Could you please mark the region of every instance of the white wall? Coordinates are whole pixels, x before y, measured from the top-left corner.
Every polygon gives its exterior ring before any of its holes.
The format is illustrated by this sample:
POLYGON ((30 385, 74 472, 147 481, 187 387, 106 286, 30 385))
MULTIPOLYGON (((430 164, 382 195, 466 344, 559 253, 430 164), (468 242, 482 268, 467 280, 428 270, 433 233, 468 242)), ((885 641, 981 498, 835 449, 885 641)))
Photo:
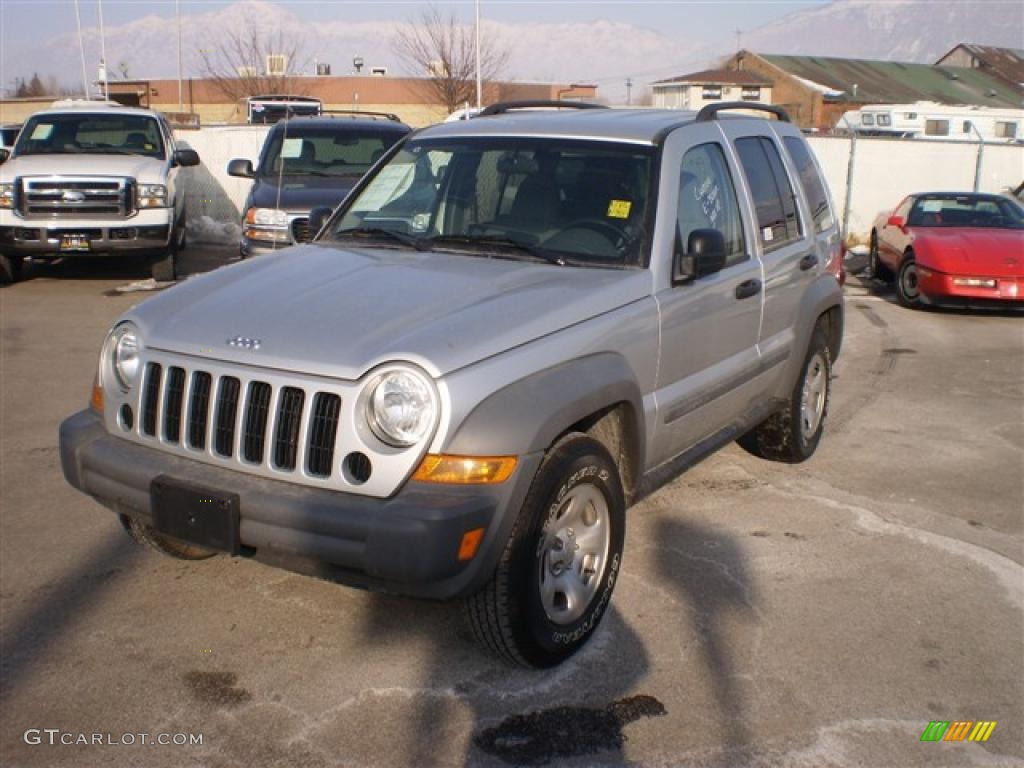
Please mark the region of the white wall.
MULTIPOLYGON (((973 187, 978 145, 953 142, 862 137, 857 139, 848 233, 851 240, 866 241, 873 221, 879 212, 892 210, 906 194, 923 191, 971 191, 973 187)), ((190 219, 190 236, 198 240, 229 243, 237 242, 245 198, 251 181, 227 176, 226 167, 229 160, 238 157, 256 160, 268 130, 267 126, 231 126, 178 132, 178 138, 196 150, 204 163, 198 169, 189 169, 188 207, 190 219)), ((1024 145, 985 144, 980 189, 985 192, 1002 192, 1024 181, 1024 145)), ((839 137, 810 137, 809 142, 823 169, 841 221, 846 203, 847 171, 851 139, 839 137)))

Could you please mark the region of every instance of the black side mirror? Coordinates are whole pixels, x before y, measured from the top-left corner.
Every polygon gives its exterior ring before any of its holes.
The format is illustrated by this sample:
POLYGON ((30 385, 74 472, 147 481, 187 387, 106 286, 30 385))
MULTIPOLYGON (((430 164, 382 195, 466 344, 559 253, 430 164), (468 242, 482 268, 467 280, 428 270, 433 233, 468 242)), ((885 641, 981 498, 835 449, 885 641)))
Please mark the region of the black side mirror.
POLYGON ((235 158, 228 162, 227 172, 230 176, 246 178, 254 178, 255 174, 251 160, 235 158))
POLYGON ((200 158, 197 152, 191 149, 177 149, 174 154, 174 165, 185 167, 192 166, 198 166, 200 163, 200 158))
POLYGON ((721 270, 725 265, 727 255, 724 236, 720 231, 713 229, 695 229, 689 234, 686 254, 676 251, 673 262, 673 283, 677 284, 691 281, 701 277, 721 270))
POLYGON ((4 163, 10 156, 10 150, 7 148, 0 148, 0 164, 4 163))
POLYGON ((311 238, 315 238, 316 234, 321 230, 333 213, 333 209, 329 207, 317 207, 311 211, 309 219, 309 230, 311 238))

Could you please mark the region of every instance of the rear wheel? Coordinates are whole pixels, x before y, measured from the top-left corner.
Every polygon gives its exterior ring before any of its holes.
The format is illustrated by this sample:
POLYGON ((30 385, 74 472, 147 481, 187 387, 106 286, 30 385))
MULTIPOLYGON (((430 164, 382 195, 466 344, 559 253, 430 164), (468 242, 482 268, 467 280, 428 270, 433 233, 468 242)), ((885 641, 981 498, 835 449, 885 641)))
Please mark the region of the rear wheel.
POLYGON ((921 307, 921 299, 918 268, 913 254, 908 254, 901 263, 896 283, 897 289, 897 296, 900 304, 906 307, 915 309, 921 307))
POLYGON ((602 444, 581 434, 571 434, 552 446, 533 482, 492 580, 465 601, 466 613, 476 638, 486 647, 513 662, 534 667, 555 666, 581 648, 595 630, 608 605, 620 569, 624 538, 625 510, 624 494, 615 464, 602 444))
POLYGON ((819 325, 815 330, 802 368, 787 405, 737 441, 744 449, 761 458, 788 463, 798 463, 809 459, 815 451, 822 435, 831 392, 831 357, 824 332, 819 325))
POLYGON ((217 552, 185 543, 169 537, 157 531, 153 527, 134 518, 130 518, 125 521, 125 526, 132 538, 141 543, 165 555, 184 560, 202 560, 215 556, 217 552))
POLYGON ((0 255, 0 284, 9 284, 17 282, 21 278, 23 258, 19 256, 14 256, 0 255))

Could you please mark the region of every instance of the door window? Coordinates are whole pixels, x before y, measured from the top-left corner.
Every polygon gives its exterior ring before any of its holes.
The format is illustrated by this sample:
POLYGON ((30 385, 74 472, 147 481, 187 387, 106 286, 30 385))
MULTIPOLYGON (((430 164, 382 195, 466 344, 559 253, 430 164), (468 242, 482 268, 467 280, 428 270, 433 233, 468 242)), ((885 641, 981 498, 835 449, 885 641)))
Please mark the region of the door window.
POLYGON ((805 142, 799 138, 788 136, 783 139, 784 145, 792 161, 796 168, 807 197, 812 219, 818 232, 822 232, 832 227, 834 222, 825 187, 811 155, 805 142))
POLYGON ((685 255, 690 234, 697 229, 715 229, 722 233, 725 241, 727 257, 726 267, 749 258, 746 252, 735 188, 722 148, 717 143, 708 143, 690 149, 685 155, 681 165, 677 231, 681 250, 685 255))
POLYGON ((762 137, 750 137, 736 140, 736 147, 744 174, 750 188, 755 207, 760 239, 766 250, 771 250, 801 238, 802 230, 797 211, 793 190, 776 147, 769 139, 762 137))

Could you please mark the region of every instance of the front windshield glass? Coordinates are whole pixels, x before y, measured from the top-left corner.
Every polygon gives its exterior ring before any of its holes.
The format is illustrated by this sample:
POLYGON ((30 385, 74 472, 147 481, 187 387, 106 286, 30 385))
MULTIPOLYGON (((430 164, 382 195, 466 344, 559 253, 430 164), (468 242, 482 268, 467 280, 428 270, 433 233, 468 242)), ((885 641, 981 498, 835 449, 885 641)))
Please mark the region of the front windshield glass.
POLYGON ((508 258, 543 258, 549 261, 580 266, 643 266, 646 239, 646 221, 651 194, 654 147, 578 140, 472 137, 457 139, 411 141, 366 185, 331 229, 328 240, 375 235, 392 242, 458 250, 484 250, 508 258))
POLYGON ((958 227, 1024 229, 1024 210, 1011 200, 991 195, 927 195, 916 199, 910 211, 907 222, 907 226, 922 227, 958 227))
POLYGON ((335 127, 317 128, 289 126, 287 130, 274 131, 260 161, 259 175, 271 177, 281 174, 292 176, 308 175, 346 177, 358 179, 403 135, 397 131, 372 131, 335 127))
POLYGON ((133 154, 165 159, 164 145, 157 119, 144 115, 90 113, 58 114, 51 113, 31 117, 21 131, 15 149, 15 155, 66 154, 133 154))

